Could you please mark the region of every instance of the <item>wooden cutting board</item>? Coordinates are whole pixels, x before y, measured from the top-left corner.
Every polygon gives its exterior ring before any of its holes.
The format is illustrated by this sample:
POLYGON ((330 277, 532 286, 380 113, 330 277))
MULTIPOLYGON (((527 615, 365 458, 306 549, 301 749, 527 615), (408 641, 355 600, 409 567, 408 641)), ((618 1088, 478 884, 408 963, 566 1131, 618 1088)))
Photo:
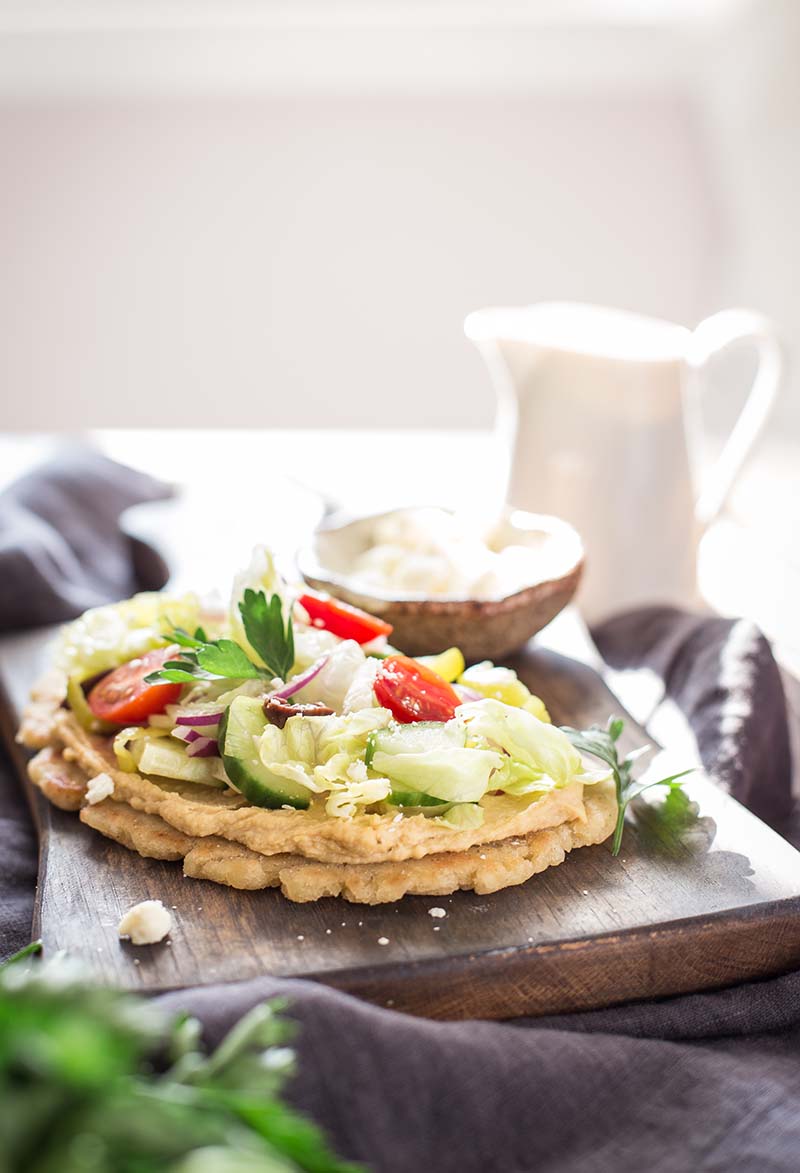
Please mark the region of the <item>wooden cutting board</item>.
MULTIPOLYGON (((57 811, 28 786, 42 844, 34 928, 48 953, 62 948, 84 959, 99 980, 148 991, 270 974, 315 979, 384 1006, 432 1018, 507 1017, 569 1011, 720 986, 783 972, 800 964, 800 853, 701 775, 690 784, 699 812, 680 833, 668 830, 651 806, 627 828, 621 854, 615 859, 605 845, 582 849, 526 884, 485 897, 465 892, 446 897, 409 897, 394 905, 365 907, 330 898, 308 906, 289 903, 277 891, 241 892, 182 877, 180 865, 142 859, 81 825, 76 816, 57 811), (145 898, 159 898, 173 910, 174 927, 168 942, 138 949, 117 939, 116 926, 124 909, 145 898), (443 919, 428 915, 433 906, 446 909, 443 919)), ((535 645, 520 660, 521 675, 548 703, 555 721, 584 727, 623 709, 599 675, 586 665, 535 645)), ((0 676, 5 683, 4 730, 10 740, 21 704, 43 661, 43 632, 7 639, 0 646, 0 676)), ((631 719, 625 733, 630 746, 648 739, 631 719)), ((22 773, 25 755, 14 749, 22 773)))

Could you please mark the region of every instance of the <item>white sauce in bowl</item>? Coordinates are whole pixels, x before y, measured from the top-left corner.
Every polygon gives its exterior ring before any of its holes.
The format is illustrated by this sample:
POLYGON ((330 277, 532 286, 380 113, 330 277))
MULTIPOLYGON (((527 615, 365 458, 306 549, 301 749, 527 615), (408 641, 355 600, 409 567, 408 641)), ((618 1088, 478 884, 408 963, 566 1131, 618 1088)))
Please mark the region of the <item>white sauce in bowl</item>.
POLYGON ((367 545, 355 555, 348 569, 348 580, 355 588, 409 596, 474 599, 503 598, 549 575, 553 554, 544 543, 538 550, 521 544, 504 544, 497 548, 464 518, 438 509, 420 508, 398 511, 373 519, 367 545))

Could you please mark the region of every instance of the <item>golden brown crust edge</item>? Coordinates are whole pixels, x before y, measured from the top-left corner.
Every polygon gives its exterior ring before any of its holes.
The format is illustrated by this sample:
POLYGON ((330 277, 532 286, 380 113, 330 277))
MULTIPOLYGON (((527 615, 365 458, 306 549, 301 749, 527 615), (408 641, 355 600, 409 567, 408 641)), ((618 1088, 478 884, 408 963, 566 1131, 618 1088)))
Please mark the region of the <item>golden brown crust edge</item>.
POLYGON ((611 834, 617 814, 613 787, 603 784, 588 789, 585 801, 586 818, 498 843, 476 847, 464 852, 441 853, 414 860, 368 864, 323 863, 288 854, 265 856, 218 837, 193 838, 176 831, 157 816, 145 815, 111 799, 82 809, 81 820, 115 841, 146 856, 162 859, 183 859, 184 875, 250 891, 278 885, 289 900, 306 903, 327 896, 340 897, 352 903, 377 904, 396 901, 407 895, 443 896, 465 888, 484 895, 525 882, 533 875, 561 863, 571 850, 601 842, 611 834))
POLYGON ((108 738, 86 733, 67 709, 57 709, 52 715, 50 739, 90 777, 102 772, 110 775, 115 785, 115 797, 146 814, 155 814, 185 834, 202 837, 218 835, 265 855, 288 852, 324 862, 347 863, 374 863, 422 858, 430 854, 459 851, 584 818, 583 787, 578 781, 535 802, 490 797, 485 801, 486 817, 482 827, 461 831, 451 830, 421 815, 397 821, 390 815, 364 814, 348 820, 327 817, 322 810, 269 810, 248 804, 238 792, 206 789, 206 794, 190 783, 157 784, 139 774, 120 771, 108 738))
POLYGON ((31 781, 53 804, 63 810, 72 811, 79 810, 83 802, 87 783, 86 773, 74 762, 68 761, 61 750, 51 745, 46 745, 28 764, 28 774, 31 781))
POLYGON ((66 695, 66 679, 63 672, 57 669, 51 669, 40 678, 32 688, 29 701, 22 714, 22 718, 16 741, 30 749, 42 749, 51 744, 54 738, 56 718, 66 695))

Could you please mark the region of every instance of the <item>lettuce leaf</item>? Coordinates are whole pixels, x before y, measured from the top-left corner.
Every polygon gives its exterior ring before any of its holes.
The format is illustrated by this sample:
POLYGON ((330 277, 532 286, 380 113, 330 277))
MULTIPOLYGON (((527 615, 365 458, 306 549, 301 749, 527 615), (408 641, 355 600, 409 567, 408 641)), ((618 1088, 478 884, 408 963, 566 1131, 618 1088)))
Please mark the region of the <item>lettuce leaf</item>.
POLYGON ((361 761, 350 762, 342 774, 338 773, 339 761, 345 755, 336 755, 326 766, 318 767, 316 773, 337 771, 337 777, 330 779, 330 790, 326 803, 326 813, 333 817, 352 817, 359 813, 359 809, 385 800, 391 791, 390 782, 385 778, 369 777, 365 764, 361 761))
POLYGON ((292 716, 282 729, 268 724, 258 740, 259 757, 265 767, 278 777, 283 777, 305 786, 314 793, 329 795, 326 805, 327 812, 338 817, 350 817, 360 807, 381 801, 388 795, 391 787, 385 778, 370 778, 364 761, 367 739, 370 732, 389 723, 392 715, 385 709, 367 709, 345 716, 292 716))
MULTIPOLYGON (((322 702, 338 712, 342 711, 346 699, 354 683, 367 662, 365 655, 358 643, 353 640, 340 641, 331 652, 327 661, 315 677, 293 698, 302 702, 322 702)), ((357 708, 365 708, 363 704, 357 708)))
POLYGON ((492 774, 503 768, 504 760, 503 755, 494 750, 462 747, 449 747, 444 749, 422 751, 418 753, 392 754, 376 751, 372 759, 372 768, 403 788, 425 794, 445 802, 462 803, 475 803, 489 790, 492 774))
POLYGON ((435 817, 435 821, 456 830, 463 830, 474 829, 481 826, 484 820, 484 809, 476 803, 456 803, 445 814, 435 817))
POLYGON ((167 634, 174 626, 192 630, 200 623, 200 602, 196 595, 189 593, 179 596, 158 592, 145 592, 121 602, 91 609, 61 630, 55 649, 55 664, 69 676, 81 681, 118 666, 153 649, 168 644, 167 634))
MULTIPOLYGON (((488 698, 458 706, 456 717, 466 723, 469 741, 495 746, 503 750, 516 764, 516 775, 511 780, 512 784, 522 781, 521 767, 528 767, 528 782, 546 778, 552 786, 565 786, 583 770, 580 755, 563 732, 551 724, 540 720, 527 710, 509 705, 497 700, 488 698)), ((549 788, 546 782, 542 788, 549 788)))
POLYGON ((322 765, 337 753, 345 753, 353 760, 364 759, 367 745, 367 738, 372 731, 384 728, 392 722, 392 716, 389 710, 380 707, 363 709, 341 716, 334 716, 323 718, 313 718, 316 727, 317 761, 322 765))

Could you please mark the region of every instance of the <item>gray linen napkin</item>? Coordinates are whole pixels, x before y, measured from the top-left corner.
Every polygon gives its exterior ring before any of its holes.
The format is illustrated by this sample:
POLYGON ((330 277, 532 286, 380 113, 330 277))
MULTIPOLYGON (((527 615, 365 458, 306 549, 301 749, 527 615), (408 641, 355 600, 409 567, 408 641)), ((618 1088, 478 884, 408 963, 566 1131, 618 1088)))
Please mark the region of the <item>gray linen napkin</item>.
POLYGON ((73 618, 88 608, 144 590, 159 589, 167 580, 167 568, 158 553, 123 533, 118 522, 123 511, 134 504, 163 499, 171 495, 171 488, 140 472, 115 463, 91 449, 67 449, 43 467, 25 475, 0 494, 0 633, 73 618))
POLYGON ((290 1099, 319 1122, 341 1154, 364 1161, 377 1173, 490 1173, 557 1170, 561 1173, 689 1173, 696 1170, 740 1171, 797 1170, 800 1147, 800 973, 727 991, 542 1020, 495 1023, 432 1023, 362 1004, 338 992, 304 983, 269 979, 169 993, 157 999, 167 1008, 190 1010, 202 1019, 208 1039, 216 1042, 247 1009, 274 993, 290 998, 291 1013, 301 1024, 297 1042, 299 1061, 290 1099))

